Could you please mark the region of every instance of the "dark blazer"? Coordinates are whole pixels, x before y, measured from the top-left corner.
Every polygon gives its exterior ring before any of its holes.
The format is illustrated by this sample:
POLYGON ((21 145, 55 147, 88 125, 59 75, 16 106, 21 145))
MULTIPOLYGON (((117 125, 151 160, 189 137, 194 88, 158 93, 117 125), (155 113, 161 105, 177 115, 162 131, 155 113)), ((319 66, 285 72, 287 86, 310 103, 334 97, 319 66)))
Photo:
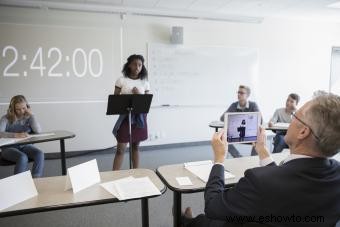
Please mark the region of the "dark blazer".
POLYGON ((221 115, 220 120, 223 121, 224 121, 224 114, 228 112, 258 112, 260 111, 258 105, 257 106, 256 102, 248 101, 249 103, 249 108, 246 108, 242 110, 243 109, 238 109, 237 107, 239 102, 235 102, 231 104, 227 110, 221 115))
POLYGON ((321 227, 334 227, 336 223, 340 218, 340 163, 333 159, 315 158, 304 158, 289 161, 281 166, 277 166, 274 162, 267 166, 250 169, 246 171, 244 176, 232 189, 224 190, 224 167, 221 165, 214 165, 207 183, 205 193, 205 215, 210 219, 227 220, 227 217, 242 216, 255 216, 258 220, 263 216, 263 223, 269 226, 292 226, 310 227, 314 226, 321 227), (316 218, 322 216, 320 222, 301 222, 300 218, 308 220, 312 218, 316 218), (282 220, 286 217, 291 218, 287 221, 282 220))

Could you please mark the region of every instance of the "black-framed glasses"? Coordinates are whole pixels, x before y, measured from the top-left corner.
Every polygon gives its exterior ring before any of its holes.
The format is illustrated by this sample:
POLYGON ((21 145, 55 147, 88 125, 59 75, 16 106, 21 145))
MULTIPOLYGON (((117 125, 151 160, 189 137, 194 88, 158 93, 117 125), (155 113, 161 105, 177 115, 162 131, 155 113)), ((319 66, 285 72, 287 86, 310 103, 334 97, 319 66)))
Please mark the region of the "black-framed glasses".
POLYGON ((320 138, 317 136, 316 135, 310 126, 298 117, 297 117, 295 113, 291 113, 291 116, 298 120, 298 121, 304 125, 309 128, 312 134, 317 140, 318 141, 320 141, 320 138))

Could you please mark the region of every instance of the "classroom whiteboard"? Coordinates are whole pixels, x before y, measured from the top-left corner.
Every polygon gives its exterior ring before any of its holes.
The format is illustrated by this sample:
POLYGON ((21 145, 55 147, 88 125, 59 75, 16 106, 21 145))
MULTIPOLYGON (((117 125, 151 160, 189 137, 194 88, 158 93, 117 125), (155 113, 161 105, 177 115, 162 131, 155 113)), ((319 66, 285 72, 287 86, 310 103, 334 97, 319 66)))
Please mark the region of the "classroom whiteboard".
POLYGON ((333 46, 332 53, 331 71, 330 84, 330 92, 340 95, 340 47, 334 47, 333 46))
POLYGON ((258 50, 254 48, 214 46, 197 46, 158 44, 152 43, 148 45, 148 66, 151 89, 154 95, 153 102, 153 106, 162 105, 189 105, 200 106, 221 105, 225 106, 236 100, 237 96, 236 92, 240 83, 254 88, 256 84, 258 73, 258 50))

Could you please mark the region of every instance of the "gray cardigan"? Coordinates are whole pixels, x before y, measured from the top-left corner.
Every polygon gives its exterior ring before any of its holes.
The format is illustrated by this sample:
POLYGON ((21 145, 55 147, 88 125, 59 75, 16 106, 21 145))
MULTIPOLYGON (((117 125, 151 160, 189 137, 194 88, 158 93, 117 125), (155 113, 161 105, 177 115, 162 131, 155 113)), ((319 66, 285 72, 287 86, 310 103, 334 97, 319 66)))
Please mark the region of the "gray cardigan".
POLYGON ((6 115, 4 115, 0 120, 0 136, 3 137, 14 137, 14 133, 20 133, 24 132, 29 133, 41 133, 41 129, 40 125, 36 119, 34 115, 17 120, 12 123, 10 123, 6 115))

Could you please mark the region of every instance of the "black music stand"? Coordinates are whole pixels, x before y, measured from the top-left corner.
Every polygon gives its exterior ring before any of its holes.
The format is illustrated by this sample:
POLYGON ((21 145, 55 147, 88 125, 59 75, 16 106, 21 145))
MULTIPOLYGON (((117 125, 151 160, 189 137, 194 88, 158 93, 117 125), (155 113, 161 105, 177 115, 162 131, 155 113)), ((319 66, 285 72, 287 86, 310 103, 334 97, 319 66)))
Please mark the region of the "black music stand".
POLYGON ((150 108, 153 95, 151 94, 122 94, 120 95, 109 95, 108 98, 108 103, 106 115, 113 115, 128 114, 129 126, 129 160, 130 170, 132 167, 132 141, 131 118, 131 114, 135 114, 148 113, 150 108))

